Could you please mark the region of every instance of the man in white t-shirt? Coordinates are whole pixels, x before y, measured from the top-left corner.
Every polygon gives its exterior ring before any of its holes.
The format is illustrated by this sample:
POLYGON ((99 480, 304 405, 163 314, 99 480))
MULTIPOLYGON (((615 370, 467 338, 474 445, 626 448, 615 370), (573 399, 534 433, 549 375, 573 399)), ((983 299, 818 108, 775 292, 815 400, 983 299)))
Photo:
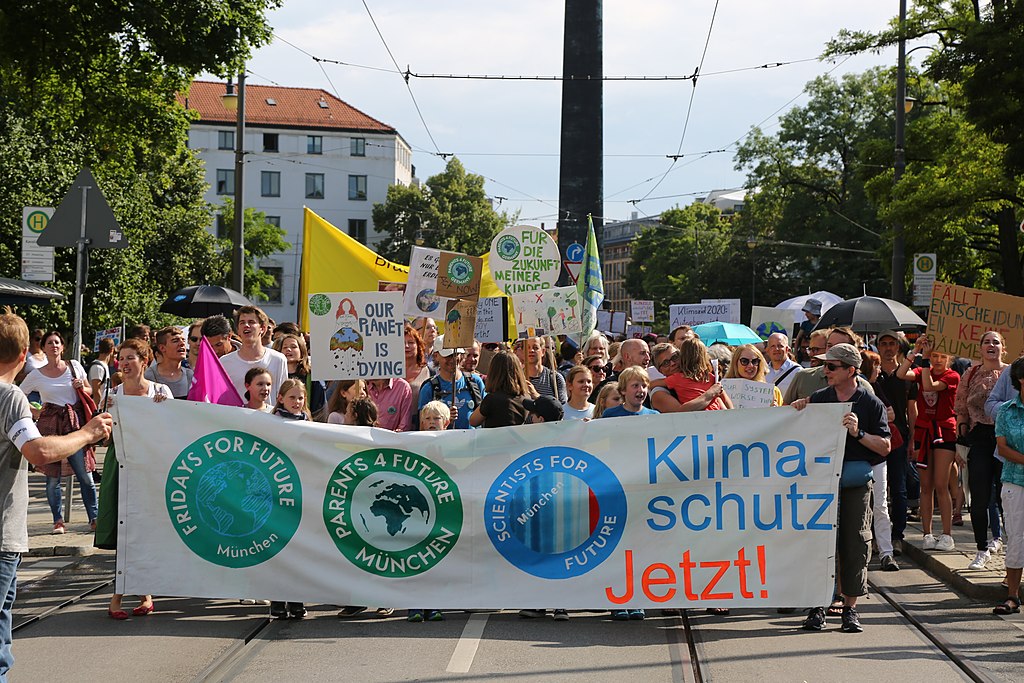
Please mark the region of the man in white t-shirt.
POLYGON ((238 309, 236 316, 236 330, 242 342, 241 348, 220 358, 220 362, 240 395, 244 395, 245 391, 244 379, 246 374, 251 368, 258 367, 266 369, 272 377, 271 400, 276 401, 277 391, 288 377, 287 360, 283 354, 263 345, 263 338, 269 326, 269 319, 260 308, 253 306, 244 306, 238 309))
POLYGON ((787 335, 780 333, 772 333, 766 343, 766 353, 768 357, 769 365, 765 381, 778 386, 779 390, 784 394, 795 375, 802 367, 789 357, 788 351, 789 347, 789 341, 787 335))

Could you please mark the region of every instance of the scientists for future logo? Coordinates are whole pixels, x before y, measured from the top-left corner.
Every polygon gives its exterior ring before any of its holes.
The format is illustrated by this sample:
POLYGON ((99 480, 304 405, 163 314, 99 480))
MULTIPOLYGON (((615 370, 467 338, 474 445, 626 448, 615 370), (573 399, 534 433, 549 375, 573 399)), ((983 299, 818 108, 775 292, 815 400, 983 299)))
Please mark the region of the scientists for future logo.
POLYGON ((625 492, 611 469, 591 454, 578 449, 559 446, 548 446, 529 452, 510 464, 490 487, 485 504, 485 525, 491 542, 506 560, 524 572, 546 579, 565 579, 582 575, 597 567, 609 557, 622 537, 626 522, 627 506, 625 492))
POLYGON ((285 547, 297 529, 301 516, 301 486, 297 470, 289 457, 277 447, 255 436, 240 431, 224 430, 202 437, 185 448, 172 463, 165 485, 166 506, 173 525, 179 536, 192 552, 211 563, 233 568, 251 567, 268 560, 285 547))

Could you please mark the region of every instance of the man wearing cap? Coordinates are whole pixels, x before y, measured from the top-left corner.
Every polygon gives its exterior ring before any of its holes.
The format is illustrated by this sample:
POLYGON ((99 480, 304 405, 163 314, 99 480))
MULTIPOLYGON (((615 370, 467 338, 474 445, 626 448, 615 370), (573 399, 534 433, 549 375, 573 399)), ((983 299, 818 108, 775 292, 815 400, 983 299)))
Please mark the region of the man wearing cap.
POLYGON ((795 374, 801 369, 800 365, 789 356, 789 341, 787 335, 780 333, 773 333, 768 338, 766 344, 766 354, 770 363, 764 381, 778 387, 780 392, 784 393, 792 381, 795 374))
MULTIPOLYGON (((828 380, 823 364, 814 367, 793 372, 793 379, 784 394, 784 405, 791 405, 796 399, 808 397, 828 385, 828 380)), ((844 343, 857 347, 861 341, 861 337, 846 327, 835 327, 829 331, 825 344, 826 351, 837 344, 844 343)), ((860 388, 873 395, 874 391, 870 384, 864 377, 857 375, 856 381, 860 388)), ((816 360, 824 362, 826 353, 814 356, 816 360)))
POLYGON ((441 400, 451 408, 451 429, 470 429, 469 417, 485 395, 484 384, 478 375, 467 376, 460 369, 464 352, 462 348, 444 348, 444 335, 438 335, 434 341, 433 348, 433 356, 438 372, 421 386, 418 401, 418 410, 422 410, 425 405, 433 400, 441 400), (455 389, 453 398, 453 381, 455 389))
POLYGON ((812 298, 808 298, 801 310, 805 313, 806 320, 800 323, 799 330, 795 342, 798 348, 803 338, 808 337, 817 324, 820 319, 822 306, 822 301, 812 298))
POLYGON ((544 423, 560 421, 564 418, 564 410, 561 404, 552 398, 547 396, 539 396, 535 399, 523 399, 523 405, 529 413, 528 419, 530 423, 544 423))
POLYGON ((902 359, 903 334, 893 330, 885 330, 876 337, 876 344, 881 361, 881 369, 877 384, 888 400, 894 412, 894 422, 903 439, 903 444, 893 450, 887 458, 886 469, 891 504, 890 517, 892 524, 891 534, 894 555, 901 554, 907 519, 907 479, 909 458, 912 454, 913 440, 909 432, 909 426, 915 424, 917 418, 916 383, 899 379, 895 373, 902 359))
MULTIPOLYGON (((852 409, 842 417, 842 426, 847 432, 843 466, 844 474, 866 469, 867 476, 862 484, 859 480, 841 482, 839 494, 837 543, 839 571, 839 590, 843 597, 842 631, 850 633, 863 631, 856 609, 857 597, 867 594, 867 565, 870 554, 870 541, 872 525, 871 505, 870 466, 882 462, 890 449, 890 435, 885 406, 877 397, 858 386, 856 380, 861 363, 861 353, 852 345, 840 342, 826 351, 824 369, 829 385, 806 398, 796 400, 791 405, 800 411, 810 403, 852 403, 852 409)), ((825 626, 826 614, 824 607, 814 607, 802 625, 805 630, 821 631, 825 626)))

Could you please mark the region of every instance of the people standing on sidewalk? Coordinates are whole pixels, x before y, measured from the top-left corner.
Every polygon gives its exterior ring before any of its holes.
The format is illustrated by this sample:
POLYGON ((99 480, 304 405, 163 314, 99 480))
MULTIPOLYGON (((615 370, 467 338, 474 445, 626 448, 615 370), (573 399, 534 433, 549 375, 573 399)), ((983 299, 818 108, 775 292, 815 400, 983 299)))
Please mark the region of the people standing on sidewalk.
POLYGON ((1018 392, 1016 397, 1001 406, 995 424, 995 433, 999 455, 1005 460, 1001 474, 1006 543, 1005 550, 1006 582, 1008 595, 1004 602, 993 609, 994 614, 1006 615, 1019 612, 1021 603, 1019 596, 1022 572, 1024 568, 1024 383, 1024 358, 1017 358, 1005 374, 1009 374, 1013 389, 1018 392))
MULTIPOLYGON (((85 408, 78 391, 91 396, 91 390, 84 367, 76 360, 64 361, 62 357, 65 345, 62 335, 54 329, 44 335, 43 348, 48 360, 47 364, 29 374, 21 384, 22 391, 27 395, 38 391, 43 406, 37 417, 37 427, 43 435, 65 435, 79 430, 85 423, 85 408)), ((94 529, 97 512, 97 495, 92 473, 95 469, 94 449, 90 444, 69 457, 66 462, 47 464, 38 469, 46 478, 46 493, 53 517, 53 534, 65 534, 61 479, 73 473, 78 481, 90 528, 94 529)))
MULTIPOLYGON (((888 475, 887 462, 883 461, 872 465, 873 488, 872 526, 874 541, 878 549, 881 570, 887 571, 899 571, 900 567, 894 558, 894 549, 891 520, 887 502, 888 475)), ((881 372, 881 357, 873 351, 866 350, 861 352, 862 361, 861 374, 871 383, 876 395, 884 404, 890 433, 890 446, 897 445, 902 446, 902 438, 895 424, 896 413, 878 382, 881 372)), ((885 460, 892 457, 891 451, 885 460)))
POLYGON ((1000 496, 993 497, 994 485, 1001 480, 1002 463, 993 456, 996 443, 994 422, 985 411, 985 403, 1007 365, 1003 362, 1004 340, 998 331, 987 331, 980 340, 981 364, 971 366, 964 375, 955 399, 956 426, 958 442, 966 444, 969 449, 967 457, 969 490, 971 494, 970 515, 977 551, 974 560, 968 565, 968 569, 983 569, 991 556, 991 552, 1001 544, 997 510, 994 516, 993 538, 989 540, 988 533, 990 509, 1000 496))
POLYGON ((0 608, 0 681, 6 681, 14 662, 12 651, 12 612, 17 590, 17 570, 23 554, 29 551, 27 517, 29 495, 27 462, 39 467, 59 462, 68 456, 79 452, 88 445, 109 438, 112 426, 111 416, 106 413, 96 415, 80 429, 64 435, 42 436, 34 422, 27 396, 13 383, 25 364, 29 340, 29 331, 25 322, 6 308, 0 315, 0 594, 2 601, 0 608))

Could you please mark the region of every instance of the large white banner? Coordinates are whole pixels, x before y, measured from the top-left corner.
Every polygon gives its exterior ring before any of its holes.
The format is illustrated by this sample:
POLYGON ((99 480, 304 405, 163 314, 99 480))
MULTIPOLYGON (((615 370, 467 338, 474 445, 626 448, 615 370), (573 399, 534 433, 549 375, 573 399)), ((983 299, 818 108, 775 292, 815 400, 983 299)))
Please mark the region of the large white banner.
POLYGON ((745 409, 742 421, 723 411, 551 423, 483 430, 395 433, 377 429, 297 422, 250 410, 189 402, 126 397, 118 400, 114 437, 122 464, 116 591, 123 593, 280 600, 415 608, 424 604, 451 609, 555 606, 573 609, 630 607, 797 607, 827 604, 833 589, 837 487, 845 439, 840 420, 849 405, 812 405, 800 413, 789 408, 745 409))

